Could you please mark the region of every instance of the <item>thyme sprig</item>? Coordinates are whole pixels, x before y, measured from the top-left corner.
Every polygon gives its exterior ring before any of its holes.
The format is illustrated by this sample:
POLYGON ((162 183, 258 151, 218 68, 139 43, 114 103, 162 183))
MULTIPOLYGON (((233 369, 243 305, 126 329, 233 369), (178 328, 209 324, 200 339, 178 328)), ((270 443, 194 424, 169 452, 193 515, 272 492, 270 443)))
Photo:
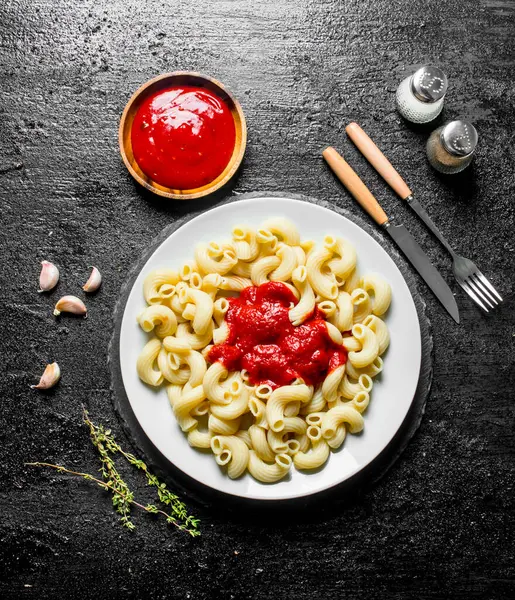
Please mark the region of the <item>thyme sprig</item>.
POLYGON ((112 502, 115 509, 121 516, 120 521, 124 527, 133 530, 135 526, 131 519, 131 510, 132 504, 149 513, 163 515, 167 523, 193 536, 201 535, 198 529, 199 520, 188 514, 185 504, 173 493, 153 474, 149 471, 147 465, 132 454, 125 452, 114 439, 110 429, 106 429, 101 425, 95 425, 89 418, 88 412, 84 409, 83 414, 84 423, 89 427, 91 441, 98 450, 101 466, 99 470, 103 477, 103 481, 90 474, 72 470, 64 466, 43 462, 26 463, 27 466, 43 467, 52 468, 60 472, 81 477, 86 480, 93 482, 104 489, 112 493, 112 502), (158 497, 161 503, 170 508, 170 514, 152 504, 143 505, 134 499, 134 495, 118 471, 110 454, 121 454, 129 463, 145 473, 148 485, 156 488, 158 497))
MULTIPOLYGON (((113 496, 118 496, 129 506, 132 504, 145 511, 150 513, 163 515, 169 523, 173 523, 172 517, 165 512, 159 509, 154 505, 150 504, 144 505, 134 500, 132 492, 128 491, 127 493, 121 492, 114 484, 114 482, 105 482, 98 479, 87 473, 79 472, 71 470, 63 466, 49 463, 39 462, 25 463, 26 466, 45 467, 52 468, 60 472, 72 475, 79 476, 88 481, 92 481, 102 488, 113 492, 113 496)), ((129 520, 123 521, 124 526, 134 530, 134 524, 129 520)), ((191 533, 187 531, 193 535, 199 535, 200 532, 191 533)))
POLYGON ((171 492, 164 483, 161 483, 157 477, 149 471, 147 466, 142 460, 138 459, 132 454, 125 452, 116 441, 108 428, 107 430, 101 425, 94 425, 89 418, 88 412, 84 409, 83 414, 84 421, 90 430, 90 436, 93 444, 98 450, 102 463, 102 469, 109 473, 111 467, 108 465, 113 462, 108 453, 108 451, 114 454, 120 453, 129 463, 145 473, 148 485, 155 487, 160 501, 164 504, 170 507, 173 516, 169 517, 179 529, 184 529, 191 533, 188 529, 189 526, 195 531, 199 524, 199 520, 188 514, 185 504, 181 502, 177 495, 171 492), (179 520, 184 522, 182 524, 178 523, 179 520))

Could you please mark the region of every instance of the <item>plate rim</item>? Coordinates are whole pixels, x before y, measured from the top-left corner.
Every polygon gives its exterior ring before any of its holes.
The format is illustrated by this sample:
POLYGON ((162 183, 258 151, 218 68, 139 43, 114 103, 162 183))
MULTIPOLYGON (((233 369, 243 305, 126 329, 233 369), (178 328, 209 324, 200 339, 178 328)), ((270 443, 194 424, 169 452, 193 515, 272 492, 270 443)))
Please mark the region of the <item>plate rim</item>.
MULTIPOLYGON (((174 470, 190 481, 205 489, 223 496, 264 503, 271 502, 288 502, 295 499, 310 498, 346 484, 358 477, 385 453, 396 440, 414 408, 415 399, 419 392, 424 354, 421 317, 425 315, 425 303, 419 293, 412 274, 406 268, 405 262, 392 245, 384 242, 374 229, 369 229, 363 220, 339 206, 307 196, 288 192, 273 192, 263 191, 233 196, 207 210, 199 210, 192 214, 184 216, 166 227, 154 238, 130 269, 114 311, 115 329, 110 344, 109 360, 113 376, 119 376, 128 405, 137 426, 145 439, 168 467, 167 471, 174 470), (303 202, 322 209, 330 215, 332 211, 360 229, 376 243, 388 256, 406 284, 417 318, 420 348, 417 383, 416 388, 403 420, 390 438, 373 457, 360 464, 359 468, 343 479, 319 486, 316 490, 301 491, 279 496, 270 495, 262 496, 219 488, 183 470, 163 454, 145 431, 135 414, 123 381, 119 348, 122 327, 126 308, 136 280, 151 258, 168 239, 187 223, 230 204, 241 203, 251 200, 270 201, 274 199, 280 199, 293 204, 303 202)), ((402 452, 420 424, 424 411, 426 399, 430 389, 432 377, 432 353, 433 349, 431 327, 429 322, 429 332, 425 334, 429 341, 426 350, 426 372, 422 401, 409 435, 399 452, 387 465, 384 472, 388 470, 402 452)), ((132 440, 136 442, 133 429, 122 414, 120 402, 117 411, 127 429, 132 440)), ((112 387, 116 399, 119 394, 112 387)), ((373 482, 385 473, 381 473, 373 482)))

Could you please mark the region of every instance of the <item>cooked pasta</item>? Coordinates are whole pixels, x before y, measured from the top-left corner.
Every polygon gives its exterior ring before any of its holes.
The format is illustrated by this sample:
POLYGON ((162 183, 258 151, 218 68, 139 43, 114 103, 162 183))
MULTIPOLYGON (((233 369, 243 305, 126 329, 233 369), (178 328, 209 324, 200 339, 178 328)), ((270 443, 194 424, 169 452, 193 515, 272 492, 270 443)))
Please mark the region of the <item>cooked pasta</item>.
MULTIPOLYGON (((321 468, 335 450, 345 442, 346 436, 362 431, 375 377, 384 369, 383 358, 391 340, 384 317, 391 303, 391 286, 378 274, 359 274, 355 247, 347 239, 327 234, 320 245, 311 240, 302 240, 295 225, 281 216, 267 219, 258 230, 243 224, 234 226, 230 241, 198 244, 192 258, 182 263, 177 270, 163 268, 148 273, 143 284, 143 295, 146 305, 137 317, 138 324, 149 337, 137 360, 136 368, 141 381, 153 387, 165 384, 170 407, 190 446, 211 451, 217 464, 234 480, 247 472, 258 481, 270 484, 285 478, 293 467, 302 471, 321 468), (282 367, 285 379, 279 384, 253 368, 248 362, 226 363, 217 352, 227 345, 239 357, 238 330, 233 330, 234 296, 253 298, 266 283, 266 289, 278 285, 283 291, 285 337, 313 326, 332 352, 318 378, 282 367)), ((251 351, 274 363, 277 345, 256 342, 251 351)), ((291 338, 285 346, 295 359, 298 342, 291 338)), ((317 356, 320 348, 313 347, 310 354, 317 356)), ((258 319, 267 319, 265 310, 258 319)))
POLYGON ((177 319, 172 309, 165 305, 159 304, 153 304, 148 307, 138 315, 137 319, 140 326, 147 334, 153 330, 158 338, 163 338, 174 334, 177 329, 177 319))

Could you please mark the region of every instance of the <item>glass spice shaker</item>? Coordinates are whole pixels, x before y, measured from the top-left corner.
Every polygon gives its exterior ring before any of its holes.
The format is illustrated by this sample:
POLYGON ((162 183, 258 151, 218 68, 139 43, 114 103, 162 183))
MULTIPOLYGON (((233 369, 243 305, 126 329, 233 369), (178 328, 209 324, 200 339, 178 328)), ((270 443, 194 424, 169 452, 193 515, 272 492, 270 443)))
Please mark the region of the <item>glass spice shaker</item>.
POLYGON ((428 159, 431 165, 437 170, 442 173, 451 174, 457 173, 465 169, 472 161, 478 140, 478 135, 474 126, 468 122, 457 120, 449 123, 433 131, 427 142, 426 149, 428 159))
POLYGON ((436 66, 426 65, 417 70, 414 74, 403 80, 399 86, 396 93, 396 105, 398 110, 402 116, 411 122, 418 124, 428 123, 436 118, 440 113, 443 107, 444 99, 448 85, 448 79, 444 72, 436 66))

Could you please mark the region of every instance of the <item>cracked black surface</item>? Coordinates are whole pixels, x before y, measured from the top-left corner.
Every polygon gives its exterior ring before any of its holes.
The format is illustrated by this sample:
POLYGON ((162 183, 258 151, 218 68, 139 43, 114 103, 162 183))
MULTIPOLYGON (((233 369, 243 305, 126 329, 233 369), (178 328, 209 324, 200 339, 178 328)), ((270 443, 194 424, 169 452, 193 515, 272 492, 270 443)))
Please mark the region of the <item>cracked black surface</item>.
MULTIPOLYGON (((172 3, 132 1, 4 0, 0 14, 0 187, 2 206, 1 330, 0 477, 0 592, 4 598, 249 598, 513 598, 515 594, 514 432, 515 336, 513 288, 515 206, 514 129, 515 5, 507 0, 440 2, 303 0, 250 2, 246 0, 172 3), (336 145, 397 220, 405 223, 452 286, 461 310, 461 325, 457 327, 420 282, 432 325, 435 350, 433 386, 419 431, 387 475, 359 500, 334 511, 271 527, 186 498, 202 521, 202 537, 192 540, 145 515, 135 514, 136 531, 123 531, 103 492, 82 481, 24 467, 26 461, 47 460, 94 472, 98 462, 80 420, 81 405, 87 406, 93 419, 110 425, 124 446, 131 448, 113 408, 107 357, 114 307, 129 268, 163 227, 184 215, 213 206, 222 196, 184 204, 164 202, 140 191, 119 159, 117 135, 119 116, 132 92, 152 75, 180 69, 200 71, 220 79, 239 98, 247 118, 249 138, 244 165, 227 194, 267 190, 306 194, 360 213, 321 160, 321 148, 336 145), (425 160, 424 147, 428 132, 406 124, 393 109, 396 85, 420 64, 433 60, 444 67, 451 82, 441 121, 461 117, 474 121, 481 140, 474 165, 459 176, 438 176, 425 160), (344 126, 354 119, 362 125, 400 171, 453 245, 477 263, 506 299, 494 316, 484 317, 453 282, 449 257, 412 213, 386 187, 345 136, 344 126), (93 263, 101 269, 105 279, 99 294, 88 299, 89 319, 53 318, 51 309, 59 295, 80 290, 93 263), (40 260, 53 260, 61 270, 61 282, 51 295, 36 294, 40 260), (56 389, 41 395, 29 389, 50 360, 58 360, 64 376, 56 389)), ((139 478, 126 474, 142 498, 152 498, 139 478)))

